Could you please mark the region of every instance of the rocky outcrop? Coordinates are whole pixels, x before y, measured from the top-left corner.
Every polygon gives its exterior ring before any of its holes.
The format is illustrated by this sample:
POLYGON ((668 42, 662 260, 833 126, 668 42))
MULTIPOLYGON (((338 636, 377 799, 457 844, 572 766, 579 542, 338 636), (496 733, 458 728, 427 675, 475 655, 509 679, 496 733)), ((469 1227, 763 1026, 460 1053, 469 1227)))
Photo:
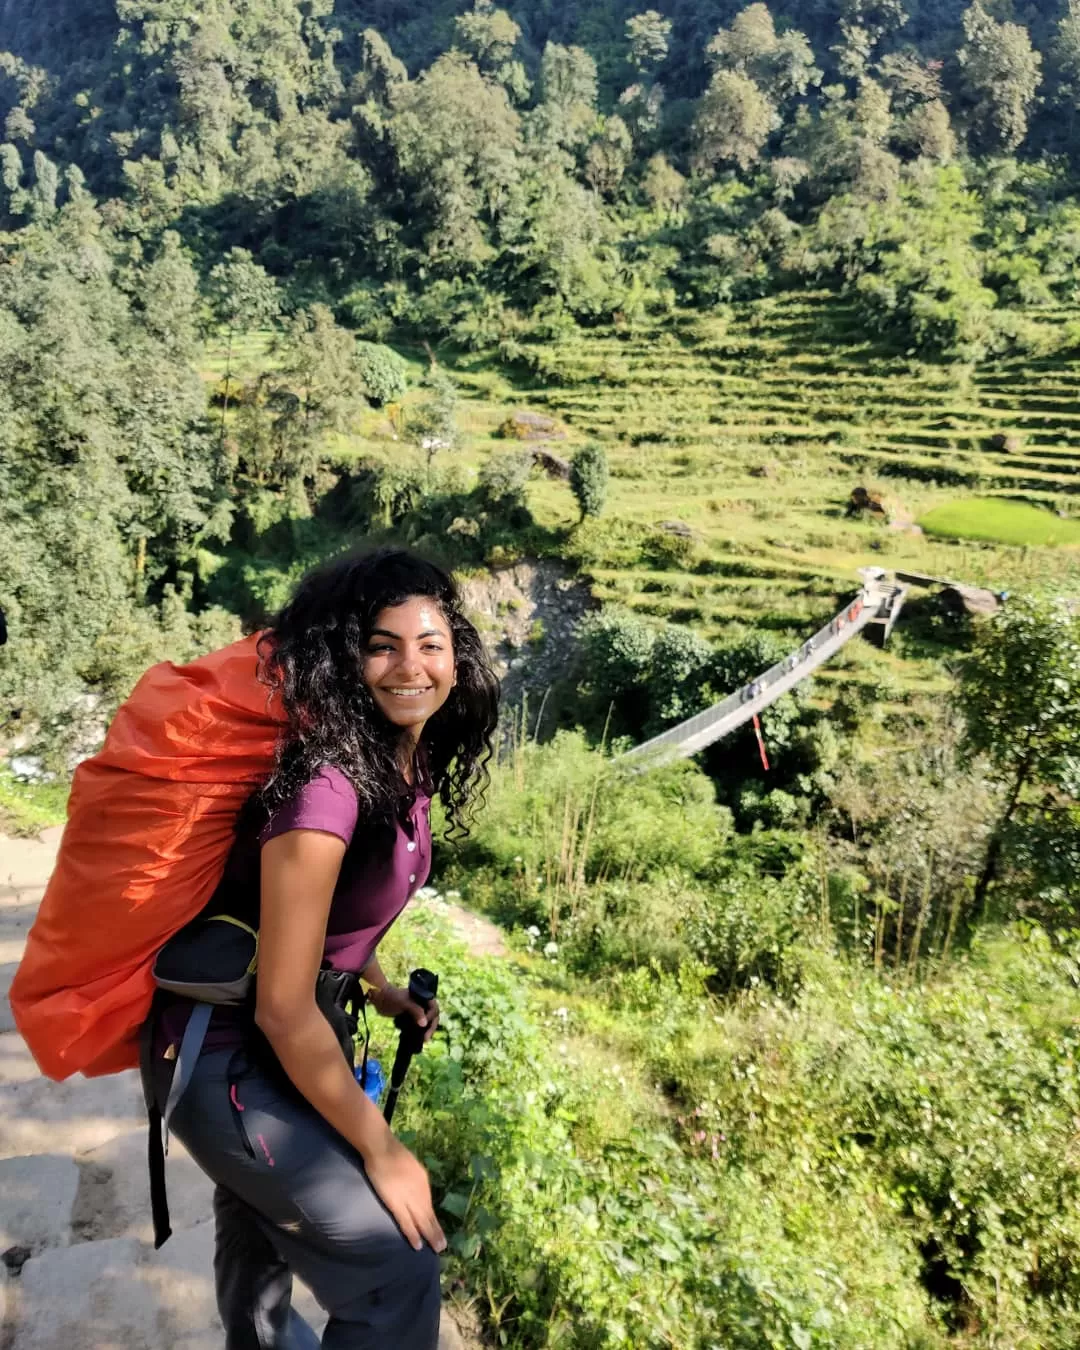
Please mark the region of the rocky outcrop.
POLYGON ((580 617, 596 605, 586 584, 558 564, 539 560, 522 562, 465 579, 462 588, 466 608, 480 628, 502 682, 505 706, 517 706, 526 695, 534 707, 554 683, 574 675, 574 629, 580 617))
POLYGON ((558 420, 548 415, 525 409, 519 409, 510 414, 498 428, 498 435, 504 438, 524 441, 547 440, 564 440, 567 436, 567 431, 558 420))

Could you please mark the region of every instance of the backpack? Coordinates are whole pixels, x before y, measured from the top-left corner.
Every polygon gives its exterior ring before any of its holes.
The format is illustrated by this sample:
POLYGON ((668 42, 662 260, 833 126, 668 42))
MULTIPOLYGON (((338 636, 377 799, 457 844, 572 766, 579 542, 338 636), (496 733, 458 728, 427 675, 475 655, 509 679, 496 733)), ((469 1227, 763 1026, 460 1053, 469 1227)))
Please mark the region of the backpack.
POLYGON ((101 752, 79 765, 75 773, 59 855, 9 993, 15 1022, 44 1075, 61 1080, 76 1072, 95 1077, 139 1065, 139 1031, 149 1012, 155 987, 151 969, 162 946, 205 908, 223 874, 242 804, 268 778, 285 718, 279 701, 258 679, 257 634, 181 667, 165 662, 147 671, 114 717, 101 752))

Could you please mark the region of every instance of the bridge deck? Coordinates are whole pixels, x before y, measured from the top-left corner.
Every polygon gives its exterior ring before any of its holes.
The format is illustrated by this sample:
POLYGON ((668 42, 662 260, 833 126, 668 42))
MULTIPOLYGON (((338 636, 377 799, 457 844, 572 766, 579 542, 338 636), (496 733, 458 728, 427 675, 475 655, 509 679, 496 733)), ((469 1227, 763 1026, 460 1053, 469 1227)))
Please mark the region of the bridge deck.
POLYGON ((720 702, 627 752, 622 759, 647 759, 653 762, 689 756, 728 735, 766 708, 804 679, 871 623, 883 624, 885 635, 890 631, 906 592, 903 586, 874 579, 868 581, 854 602, 838 614, 794 652, 720 702))

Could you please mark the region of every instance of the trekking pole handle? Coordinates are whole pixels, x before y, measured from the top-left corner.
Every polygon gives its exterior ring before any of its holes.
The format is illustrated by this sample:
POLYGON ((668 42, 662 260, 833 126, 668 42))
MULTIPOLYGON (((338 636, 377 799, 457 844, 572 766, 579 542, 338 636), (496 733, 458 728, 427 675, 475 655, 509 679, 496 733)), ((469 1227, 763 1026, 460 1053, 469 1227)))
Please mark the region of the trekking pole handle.
MULTIPOLYGON (((426 1015, 437 995, 438 985, 438 976, 427 969, 417 968, 410 973, 408 987, 410 1001, 422 1007, 426 1015)), ((413 1053, 420 1053, 423 1048, 427 1028, 420 1027, 410 1011, 403 1011, 396 1016, 394 1020, 402 1038, 413 1053)))
MULTIPOLYGON (((399 1092, 403 1084, 408 1067, 414 1054, 422 1053, 427 1029, 419 1026, 410 1011, 403 1011, 395 1017, 394 1022, 399 1031, 399 1043, 391 1073, 389 1090, 384 1110, 384 1118, 389 1125, 393 1117, 399 1092)), ((422 967, 410 973, 408 989, 410 1000, 422 1007, 427 1014, 437 994, 438 976, 422 967)))

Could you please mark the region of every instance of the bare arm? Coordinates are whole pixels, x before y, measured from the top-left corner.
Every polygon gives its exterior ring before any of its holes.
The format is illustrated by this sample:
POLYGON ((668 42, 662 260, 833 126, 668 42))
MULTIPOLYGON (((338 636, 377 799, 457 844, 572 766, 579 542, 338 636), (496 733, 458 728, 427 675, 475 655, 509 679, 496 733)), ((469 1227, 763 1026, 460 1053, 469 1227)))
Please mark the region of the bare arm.
POLYGON ((438 1251, 446 1242, 434 1216, 426 1174, 420 1163, 394 1138, 380 1113, 354 1079, 334 1033, 315 1001, 315 980, 321 964, 330 905, 346 846, 336 835, 301 828, 271 839, 262 850, 259 962, 255 1019, 291 1080, 313 1107, 360 1153, 370 1180, 413 1246, 419 1248, 424 1238, 438 1251))

